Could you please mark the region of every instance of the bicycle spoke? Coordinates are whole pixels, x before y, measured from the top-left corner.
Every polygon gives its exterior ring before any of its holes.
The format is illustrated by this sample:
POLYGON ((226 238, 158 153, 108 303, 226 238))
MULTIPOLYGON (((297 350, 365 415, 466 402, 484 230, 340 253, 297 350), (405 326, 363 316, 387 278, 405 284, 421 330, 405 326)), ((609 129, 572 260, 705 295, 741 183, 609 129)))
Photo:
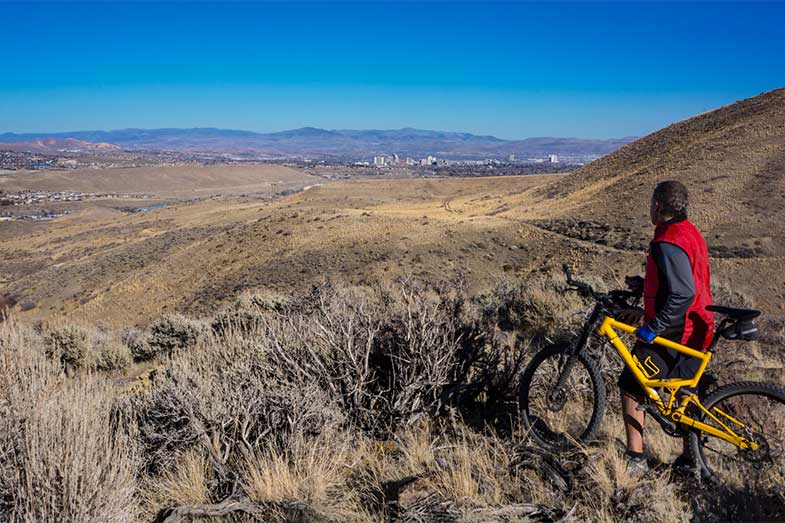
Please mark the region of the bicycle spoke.
POLYGON ((568 361, 568 356, 559 355, 544 360, 533 376, 530 388, 529 401, 529 415, 535 422, 536 429, 570 441, 578 440, 589 425, 594 407, 594 397, 591 377, 582 365, 574 365, 562 389, 557 392, 556 385, 568 361), (562 394, 560 398, 554 398, 556 393, 562 394))
MULTIPOLYGON (((710 468, 716 479, 729 486, 736 488, 752 488, 759 489, 781 488, 785 481, 785 464, 783 453, 785 442, 785 403, 779 399, 751 391, 730 396, 721 400, 710 408, 710 412, 735 433, 758 446, 755 450, 751 449, 743 450, 721 439, 704 436, 701 441, 701 451, 704 463, 710 468)), ((711 425, 718 426, 716 422, 711 421, 711 425)))

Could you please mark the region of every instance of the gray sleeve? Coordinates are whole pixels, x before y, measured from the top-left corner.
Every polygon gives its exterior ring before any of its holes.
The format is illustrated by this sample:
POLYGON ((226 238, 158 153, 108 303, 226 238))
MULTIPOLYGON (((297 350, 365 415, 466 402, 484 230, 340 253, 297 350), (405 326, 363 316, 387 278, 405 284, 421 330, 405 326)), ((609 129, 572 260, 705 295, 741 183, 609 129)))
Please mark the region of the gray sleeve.
POLYGON ((660 334, 671 328, 682 327, 685 323, 688 310, 694 300, 696 292, 689 258, 684 250, 673 244, 662 242, 658 242, 652 245, 652 253, 660 275, 665 281, 668 291, 667 297, 664 306, 649 323, 649 328, 656 333, 660 334))

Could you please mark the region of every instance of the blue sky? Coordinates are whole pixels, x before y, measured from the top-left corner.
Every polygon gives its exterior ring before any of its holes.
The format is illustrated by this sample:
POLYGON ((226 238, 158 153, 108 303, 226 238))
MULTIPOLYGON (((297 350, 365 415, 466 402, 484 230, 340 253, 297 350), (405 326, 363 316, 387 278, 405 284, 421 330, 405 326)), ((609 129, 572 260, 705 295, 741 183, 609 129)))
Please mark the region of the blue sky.
POLYGON ((646 134, 670 123, 785 84, 785 3, 665 3, 379 2, 156 3, 150 2, 51 3, 47 4, 0 2, 0 131, 33 132, 136 127, 217 127, 271 131, 307 126, 330 128, 388 128, 411 127, 472 132, 510 138, 541 136, 617 137, 646 134))

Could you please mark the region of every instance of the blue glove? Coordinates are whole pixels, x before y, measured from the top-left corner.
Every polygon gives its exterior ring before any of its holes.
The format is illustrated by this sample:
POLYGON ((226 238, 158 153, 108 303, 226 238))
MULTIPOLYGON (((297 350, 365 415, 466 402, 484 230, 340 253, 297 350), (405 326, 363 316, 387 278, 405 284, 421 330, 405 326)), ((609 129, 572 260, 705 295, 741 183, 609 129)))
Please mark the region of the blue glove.
POLYGON ((635 331, 636 337, 641 340, 647 343, 651 344, 653 340, 657 337, 657 334, 650 329, 648 325, 644 325, 640 327, 635 331))

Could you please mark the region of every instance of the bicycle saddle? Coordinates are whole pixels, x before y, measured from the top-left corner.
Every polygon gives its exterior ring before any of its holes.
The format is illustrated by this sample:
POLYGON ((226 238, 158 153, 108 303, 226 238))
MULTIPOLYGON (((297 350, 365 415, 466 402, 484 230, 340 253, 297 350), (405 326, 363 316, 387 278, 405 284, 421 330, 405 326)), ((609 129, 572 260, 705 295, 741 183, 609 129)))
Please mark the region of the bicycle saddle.
POLYGON ((735 320, 750 320, 760 315, 761 311, 752 309, 736 308, 714 305, 706 306, 706 310, 724 315, 735 320))

